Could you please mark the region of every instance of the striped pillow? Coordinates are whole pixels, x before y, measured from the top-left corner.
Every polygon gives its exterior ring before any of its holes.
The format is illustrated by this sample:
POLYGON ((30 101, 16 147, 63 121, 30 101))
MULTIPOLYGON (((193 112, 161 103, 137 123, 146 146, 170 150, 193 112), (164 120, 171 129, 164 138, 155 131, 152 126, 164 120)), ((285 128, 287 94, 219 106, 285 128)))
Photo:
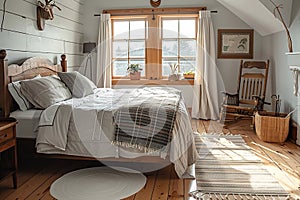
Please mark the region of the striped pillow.
MULTIPOLYGON (((29 109, 33 107, 33 106, 20 91, 21 85, 21 81, 17 81, 8 84, 8 89, 13 98, 19 106, 20 110, 24 111, 29 109)), ((37 76, 32 79, 40 78, 41 76, 42 75, 37 75, 37 76)))
POLYGON ((22 81, 21 84, 21 88, 20 90, 23 95, 27 98, 29 102, 33 104, 35 108, 41 109, 45 109, 55 103, 66 100, 72 98, 72 96, 69 90, 66 85, 62 82, 55 76, 48 76, 37 79, 22 81))

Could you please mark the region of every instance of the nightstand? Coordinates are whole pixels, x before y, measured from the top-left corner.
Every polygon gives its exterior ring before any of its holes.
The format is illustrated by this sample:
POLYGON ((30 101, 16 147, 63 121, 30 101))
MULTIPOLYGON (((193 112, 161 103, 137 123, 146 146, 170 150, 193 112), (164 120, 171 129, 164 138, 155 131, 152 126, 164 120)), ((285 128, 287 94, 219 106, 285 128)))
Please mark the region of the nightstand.
POLYGON ((0 179, 4 178, 11 175, 13 176, 13 184, 14 188, 17 188, 17 160, 16 139, 16 126, 17 122, 16 119, 12 118, 0 118, 0 179))

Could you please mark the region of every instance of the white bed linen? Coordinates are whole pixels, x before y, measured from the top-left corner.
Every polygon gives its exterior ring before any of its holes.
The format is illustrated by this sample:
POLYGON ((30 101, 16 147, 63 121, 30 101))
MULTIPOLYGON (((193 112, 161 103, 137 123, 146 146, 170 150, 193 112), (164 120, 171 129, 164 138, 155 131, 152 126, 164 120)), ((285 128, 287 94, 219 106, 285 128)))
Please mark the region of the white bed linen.
POLYGON ((38 131, 38 127, 40 116, 43 110, 31 109, 23 111, 20 110, 17 110, 10 113, 10 117, 16 118, 18 122, 16 126, 16 137, 19 138, 26 138, 35 139, 37 135, 38 131))
MULTIPOLYGON (((84 98, 65 101, 59 104, 71 104, 74 106, 80 105, 83 110, 74 113, 74 109, 70 120, 66 121, 63 116, 66 112, 62 109, 57 110, 58 114, 54 117, 54 123, 65 123, 64 127, 67 133, 66 136, 51 136, 48 131, 43 131, 43 127, 41 127, 37 139, 37 152, 41 153, 54 154, 52 153, 93 157, 99 158, 114 157, 136 158, 142 156, 159 156, 166 159, 166 155, 161 152, 156 152, 146 153, 130 148, 120 148, 112 144, 113 133, 114 128, 112 120, 112 114, 110 111, 114 105, 112 105, 112 99, 123 93, 116 93, 115 90, 98 88, 95 93, 84 98), (96 108, 100 110, 104 109, 103 116, 103 120, 100 125, 96 119, 97 114, 93 115, 87 113, 86 111, 90 112, 96 108), (62 141, 57 138, 59 138, 67 141, 62 141), (82 120, 85 123, 81 124, 82 120)), ((179 106, 173 131, 173 138, 170 147, 170 151, 169 158, 171 162, 175 164, 175 169, 179 177, 183 175, 190 165, 194 163, 196 159, 196 152, 193 137, 193 133, 190 122, 189 116, 185 107, 183 100, 180 100, 179 106)))

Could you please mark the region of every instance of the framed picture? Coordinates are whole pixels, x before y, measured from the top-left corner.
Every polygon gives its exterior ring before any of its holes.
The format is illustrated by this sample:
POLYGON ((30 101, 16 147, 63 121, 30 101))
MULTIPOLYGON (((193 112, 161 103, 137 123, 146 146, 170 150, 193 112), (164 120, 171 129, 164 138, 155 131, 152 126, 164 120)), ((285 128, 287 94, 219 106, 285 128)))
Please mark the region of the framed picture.
POLYGON ((218 58, 226 58, 241 59, 243 58, 248 59, 252 59, 253 57, 253 29, 219 29, 218 32, 218 58))

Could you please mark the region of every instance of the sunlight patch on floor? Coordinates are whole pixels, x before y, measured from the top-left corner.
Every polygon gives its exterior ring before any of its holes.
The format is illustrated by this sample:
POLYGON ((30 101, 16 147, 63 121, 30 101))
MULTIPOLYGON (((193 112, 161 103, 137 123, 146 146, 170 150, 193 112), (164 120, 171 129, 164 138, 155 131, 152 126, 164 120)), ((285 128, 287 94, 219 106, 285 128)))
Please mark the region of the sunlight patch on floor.
POLYGON ((264 149, 278 155, 287 159, 288 159, 290 158, 278 152, 264 146, 256 143, 255 142, 251 142, 251 143, 264 149))

